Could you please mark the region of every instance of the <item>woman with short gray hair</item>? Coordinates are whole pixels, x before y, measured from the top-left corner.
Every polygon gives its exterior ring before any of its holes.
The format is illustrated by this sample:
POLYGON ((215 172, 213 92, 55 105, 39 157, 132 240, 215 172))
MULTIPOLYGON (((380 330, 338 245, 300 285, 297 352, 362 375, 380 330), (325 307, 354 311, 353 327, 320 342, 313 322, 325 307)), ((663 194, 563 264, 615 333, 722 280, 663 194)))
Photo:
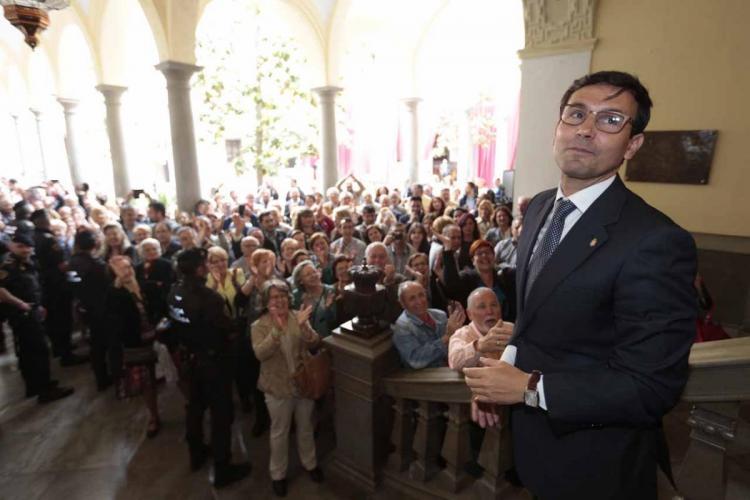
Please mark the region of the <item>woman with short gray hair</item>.
POLYGON ((264 314, 251 325, 252 346, 260 363, 260 374, 257 387, 264 392, 266 403, 271 420, 270 439, 270 460, 269 467, 274 494, 286 497, 287 487, 286 477, 288 464, 289 438, 292 417, 295 416, 297 445, 301 464, 309 473, 312 480, 320 483, 323 479, 323 475, 317 464, 312 419, 314 401, 300 397, 292 378, 305 351, 319 343, 320 338, 310 325, 309 319, 313 308, 309 306, 294 312, 290 307, 289 288, 282 280, 270 279, 263 284, 260 291, 264 314))
POLYGON ((336 305, 335 301, 336 293, 334 286, 322 283, 321 273, 312 261, 306 260, 296 265, 292 273, 292 279, 294 286, 292 294, 292 308, 297 309, 312 307, 310 322, 314 330, 322 337, 331 335, 332 329, 336 327, 336 305))

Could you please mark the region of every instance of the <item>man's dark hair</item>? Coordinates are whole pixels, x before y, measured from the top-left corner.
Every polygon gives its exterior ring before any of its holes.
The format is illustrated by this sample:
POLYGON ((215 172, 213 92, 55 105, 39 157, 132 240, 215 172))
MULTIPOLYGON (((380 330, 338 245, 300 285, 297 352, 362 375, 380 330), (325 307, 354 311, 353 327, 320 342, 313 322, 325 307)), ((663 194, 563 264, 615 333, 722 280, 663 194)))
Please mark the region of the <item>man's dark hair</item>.
POLYGON ((419 196, 415 195, 410 197, 410 202, 412 202, 417 201, 421 203, 422 202, 422 198, 419 196))
POLYGON ((148 207, 156 212, 160 213, 162 217, 166 217, 166 208, 164 204, 160 202, 157 201, 149 203, 148 207))
POLYGON ((96 235, 92 231, 83 229, 79 231, 75 236, 74 244, 76 248, 82 251, 91 251, 96 247, 97 241, 96 235))
POLYGON ((191 277, 195 276, 197 271, 200 266, 205 264, 207 252, 204 248, 191 248, 180 253, 177 259, 177 265, 178 269, 183 275, 191 277))
POLYGON ((376 213, 376 209, 373 205, 369 204, 367 204, 362 207, 362 213, 369 213, 373 214, 376 213))
POLYGON ((262 223, 263 220, 268 217, 273 217, 273 211, 269 209, 268 209, 261 212, 258 217, 258 221, 262 223))
POLYGON ((623 91, 629 92, 634 98, 637 104, 638 108, 636 115, 632 120, 631 137, 644 131, 650 119, 650 110, 653 105, 647 89, 643 86, 637 77, 628 73, 616 71, 602 71, 589 74, 575 80, 563 95, 560 104, 560 115, 574 92, 584 87, 599 84, 604 84, 620 88, 621 90, 611 97, 618 95, 623 91))

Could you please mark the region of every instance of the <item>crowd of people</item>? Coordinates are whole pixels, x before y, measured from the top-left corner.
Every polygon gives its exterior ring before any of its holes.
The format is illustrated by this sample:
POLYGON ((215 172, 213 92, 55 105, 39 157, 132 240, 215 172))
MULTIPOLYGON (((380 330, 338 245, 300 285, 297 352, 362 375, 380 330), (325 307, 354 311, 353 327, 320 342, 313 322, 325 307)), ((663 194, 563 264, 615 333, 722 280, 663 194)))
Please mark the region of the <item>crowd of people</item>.
POLYGON ((0 294, 2 318, 11 328, 27 395, 44 404, 70 395, 74 390, 50 378, 50 357, 59 358, 62 367, 85 363, 87 358, 76 353, 72 332, 80 325, 87 332, 90 362, 98 390, 114 387, 117 398, 142 397, 149 414, 147 436, 157 437, 161 424, 158 405, 155 340, 165 346, 187 404, 187 439, 192 470, 199 470, 211 455, 215 466, 214 485, 221 487, 249 474, 249 464, 230 464, 230 432, 235 394, 244 412, 256 412, 252 436, 270 435, 270 473, 276 495, 285 496, 289 437, 293 417, 300 461, 315 482, 324 480, 315 455, 313 415, 317 404, 298 395, 292 376, 302 353, 318 350, 321 340, 352 316, 344 305, 344 289, 351 283, 350 268, 364 264, 378 267, 386 293, 384 317, 392 324, 393 342, 407 368, 449 366, 457 370, 476 365, 478 358, 500 352, 509 339, 495 331, 497 322, 514 322, 516 247, 528 198, 519 198, 514 208, 501 185, 481 190, 471 181, 463 191, 414 183, 402 190, 384 186, 371 190, 351 176, 324 192, 294 186, 281 194, 269 182, 245 196, 217 190, 213 198, 197 202, 192 212, 169 211, 164 203, 137 190, 124 199, 111 200, 82 185, 68 191, 55 180, 30 187, 5 178, 0 186, 0 294), (211 447, 203 438, 204 411, 211 410, 211 447))

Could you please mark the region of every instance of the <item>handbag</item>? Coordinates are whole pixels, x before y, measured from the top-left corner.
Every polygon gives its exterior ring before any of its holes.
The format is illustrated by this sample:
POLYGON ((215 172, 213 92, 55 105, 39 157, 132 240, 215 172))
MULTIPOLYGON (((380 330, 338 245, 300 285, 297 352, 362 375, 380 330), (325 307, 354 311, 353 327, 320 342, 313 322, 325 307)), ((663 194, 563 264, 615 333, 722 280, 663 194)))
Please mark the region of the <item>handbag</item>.
POLYGON ((696 322, 696 336, 694 342, 700 342, 720 340, 731 338, 722 327, 713 321, 713 312, 714 308, 712 307, 710 311, 706 313, 705 318, 698 318, 696 322))
POLYGON ((314 354, 308 353, 301 361, 293 375, 293 380, 300 397, 307 399, 315 400, 319 399, 327 393, 332 383, 332 379, 331 356, 327 349, 320 349, 314 354))

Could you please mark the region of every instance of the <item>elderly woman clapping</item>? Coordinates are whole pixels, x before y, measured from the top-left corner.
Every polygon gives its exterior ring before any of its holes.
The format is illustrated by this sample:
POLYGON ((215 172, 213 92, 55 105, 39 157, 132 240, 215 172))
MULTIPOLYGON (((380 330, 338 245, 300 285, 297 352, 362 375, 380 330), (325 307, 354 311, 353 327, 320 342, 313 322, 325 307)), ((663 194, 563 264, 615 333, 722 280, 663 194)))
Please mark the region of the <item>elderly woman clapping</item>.
POLYGON ((322 472, 317 465, 312 418, 314 401, 300 397, 294 384, 293 375, 305 351, 317 344, 320 338, 308 322, 313 308, 309 306, 299 311, 290 310, 289 288, 282 280, 272 279, 262 285, 261 294, 264 313, 251 327, 252 346, 261 364, 258 386, 265 394, 266 402, 271 419, 270 444, 271 451, 269 468, 274 492, 277 496, 285 496, 287 489, 286 477, 288 464, 289 438, 292 416, 295 416, 297 445, 301 464, 310 474, 312 481, 319 482, 323 480, 322 472))

